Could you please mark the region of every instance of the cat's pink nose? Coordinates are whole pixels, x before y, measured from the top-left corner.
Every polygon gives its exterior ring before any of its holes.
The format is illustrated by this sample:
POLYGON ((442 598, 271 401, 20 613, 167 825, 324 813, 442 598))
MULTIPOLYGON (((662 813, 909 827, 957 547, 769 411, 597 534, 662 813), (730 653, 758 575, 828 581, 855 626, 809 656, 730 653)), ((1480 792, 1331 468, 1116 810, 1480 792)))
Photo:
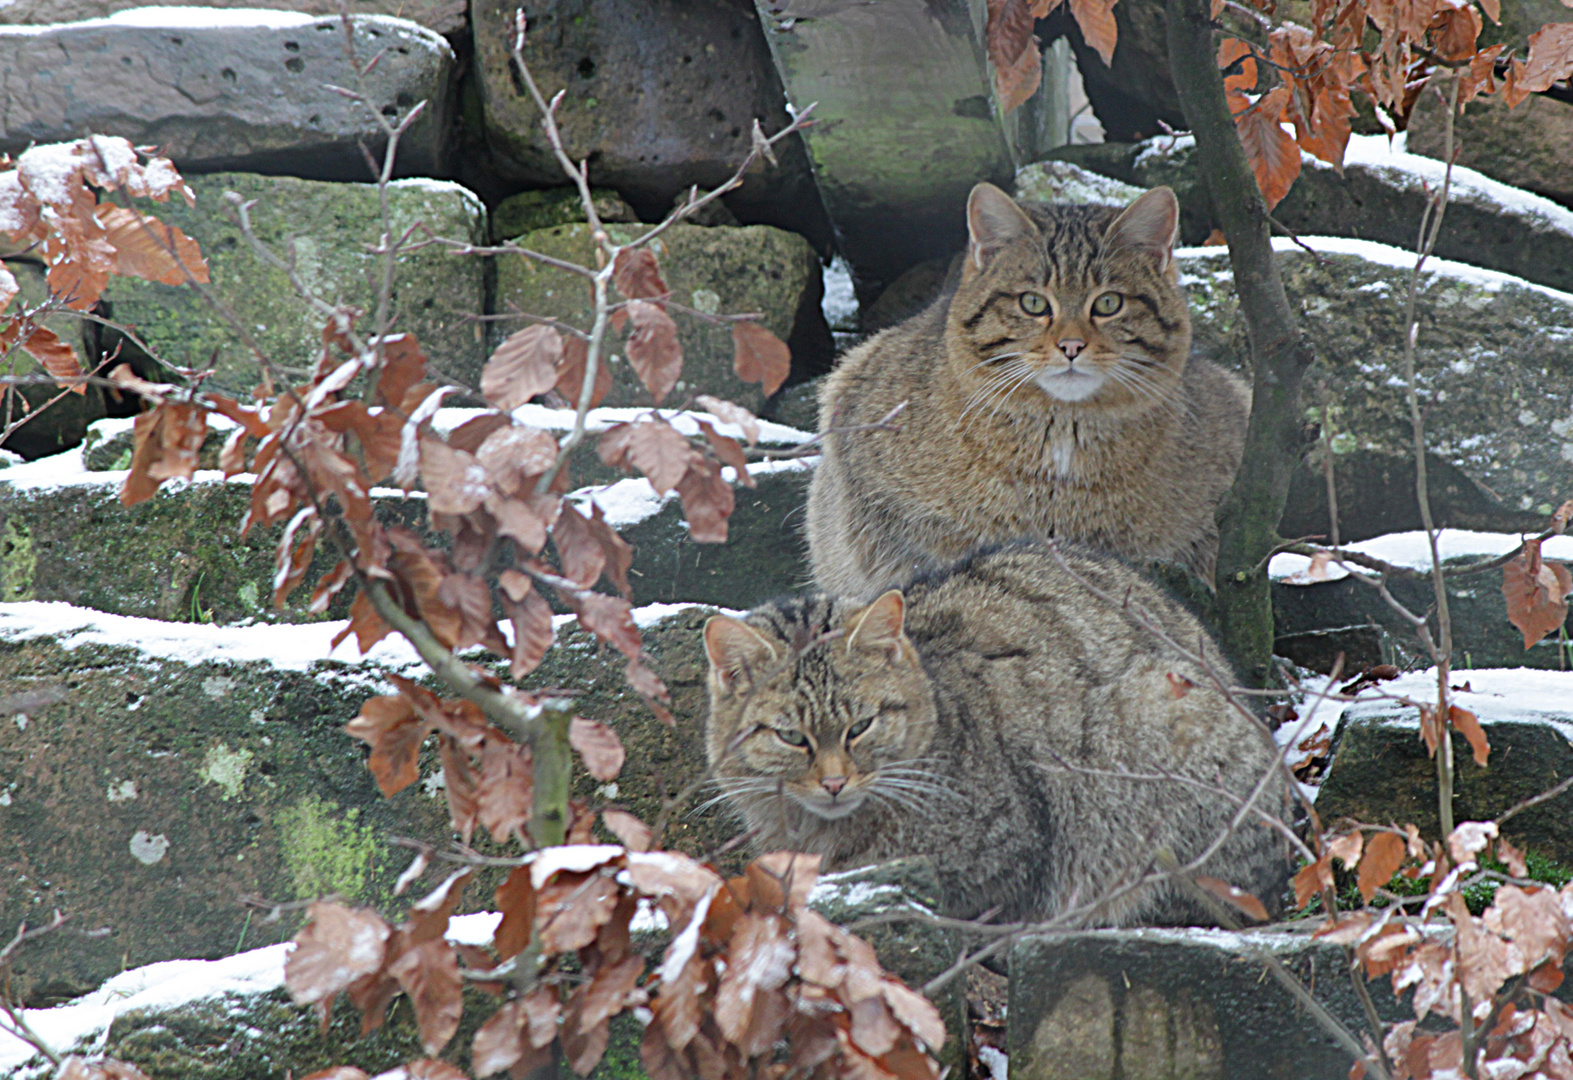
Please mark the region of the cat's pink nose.
POLYGON ((829 777, 823 777, 820 782, 822 787, 826 790, 833 796, 837 795, 846 786, 846 778, 839 776, 833 776, 829 777))
POLYGON ((1063 352, 1067 359, 1074 359, 1086 346, 1086 341, 1079 339, 1063 339, 1058 344, 1059 349, 1063 352))

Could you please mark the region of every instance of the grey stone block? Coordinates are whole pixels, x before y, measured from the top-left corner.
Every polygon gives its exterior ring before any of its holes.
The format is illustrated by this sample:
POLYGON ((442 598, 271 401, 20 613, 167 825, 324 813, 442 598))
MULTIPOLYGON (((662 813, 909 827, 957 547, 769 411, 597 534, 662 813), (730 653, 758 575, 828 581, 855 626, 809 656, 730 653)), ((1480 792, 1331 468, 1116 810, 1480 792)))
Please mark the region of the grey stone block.
POLYGON ((182 171, 249 170, 337 180, 371 179, 359 143, 377 152, 382 133, 369 110, 402 115, 423 99, 427 108, 401 142, 400 175, 441 174, 451 107, 454 50, 439 34, 406 20, 374 15, 355 19, 354 52, 361 65, 382 54, 374 69, 358 78, 345 52, 346 41, 339 20, 277 13, 268 25, 218 25, 174 12, 148 21, 160 26, 113 20, 24 29, 0 29, 0 72, 7 106, 0 118, 0 150, 15 154, 30 144, 67 141, 92 133, 123 136, 136 145, 157 145, 182 171), (351 101, 328 84, 360 90, 366 101, 351 101))

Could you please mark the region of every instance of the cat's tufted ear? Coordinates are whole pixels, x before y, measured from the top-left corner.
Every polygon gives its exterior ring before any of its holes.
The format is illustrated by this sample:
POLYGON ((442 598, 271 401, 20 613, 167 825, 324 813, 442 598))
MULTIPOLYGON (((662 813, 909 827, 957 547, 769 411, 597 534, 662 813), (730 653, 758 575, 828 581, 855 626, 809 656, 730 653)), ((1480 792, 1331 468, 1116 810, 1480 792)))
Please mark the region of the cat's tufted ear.
POLYGON ((968 199, 967 214, 969 233, 969 268, 974 271, 983 269, 1002 248, 1013 241, 1038 236, 1038 229, 1031 219, 1010 196, 991 183, 979 183, 972 190, 968 199))
POLYGON ((1157 260, 1160 272, 1169 269, 1178 226, 1179 208, 1176 197, 1170 187, 1162 186, 1146 192, 1125 209, 1106 231, 1105 244, 1107 248, 1124 247, 1137 249, 1150 254, 1157 260))
POLYGON ((747 674, 750 679, 756 679, 777 660, 776 647, 756 629, 741 621, 725 616, 710 617, 706 623, 704 633, 706 650, 711 666, 711 674, 723 688, 730 688, 740 675, 747 674))
POLYGON ((905 601, 900 590, 889 590, 862 610, 852 613, 847 622, 847 651, 864 650, 886 652, 892 660, 901 655, 904 646, 910 648, 903 633, 905 601))

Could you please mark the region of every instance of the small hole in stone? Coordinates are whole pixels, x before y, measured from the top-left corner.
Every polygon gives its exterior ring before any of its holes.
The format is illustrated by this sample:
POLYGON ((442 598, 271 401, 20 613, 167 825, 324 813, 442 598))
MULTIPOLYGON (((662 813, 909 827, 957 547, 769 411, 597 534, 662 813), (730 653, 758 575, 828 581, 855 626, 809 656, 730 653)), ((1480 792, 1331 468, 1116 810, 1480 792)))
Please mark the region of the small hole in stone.
POLYGON ((584 57, 578 62, 577 69, 581 77, 586 79, 594 77, 596 70, 596 65, 592 58, 588 57, 584 57))
POLYGON ((234 83, 238 78, 236 72, 230 68, 223 68, 220 75, 227 81, 234 83))
POLYGON ((298 57, 292 57, 287 59, 285 65, 288 70, 295 73, 301 73, 304 69, 304 61, 298 57))
POLYGON ((300 47, 298 43, 293 41, 287 41, 283 44, 286 51, 293 53, 297 53, 300 51, 300 47))

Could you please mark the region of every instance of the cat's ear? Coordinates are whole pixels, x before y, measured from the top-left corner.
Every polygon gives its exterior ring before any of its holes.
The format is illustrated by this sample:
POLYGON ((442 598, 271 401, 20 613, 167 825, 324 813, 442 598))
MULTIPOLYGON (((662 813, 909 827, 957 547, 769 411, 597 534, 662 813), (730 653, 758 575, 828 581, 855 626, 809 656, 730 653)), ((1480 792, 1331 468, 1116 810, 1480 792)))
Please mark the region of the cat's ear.
POLYGON ((983 269, 1002 248, 1014 241, 1039 235, 1036 225, 1012 198, 999 188, 989 183, 979 183, 972 190, 968 199, 967 214, 969 233, 969 261, 974 271, 983 269))
POLYGON ((900 655, 907 643, 903 633, 905 601, 900 590, 889 590, 860 611, 855 612, 849 617, 847 627, 847 651, 864 650, 886 652, 893 660, 900 655))
POLYGON ((725 616, 710 617, 705 626, 704 639, 712 674, 723 687, 730 687, 741 674, 748 673, 754 679, 776 662, 777 654, 774 645, 756 629, 741 621, 725 616))
POLYGON ((1161 186, 1144 193, 1119 215, 1105 233, 1105 245, 1109 248, 1121 247, 1137 249, 1150 254, 1157 260, 1160 272, 1169 269, 1178 227, 1179 207, 1175 194, 1169 187, 1161 186))

